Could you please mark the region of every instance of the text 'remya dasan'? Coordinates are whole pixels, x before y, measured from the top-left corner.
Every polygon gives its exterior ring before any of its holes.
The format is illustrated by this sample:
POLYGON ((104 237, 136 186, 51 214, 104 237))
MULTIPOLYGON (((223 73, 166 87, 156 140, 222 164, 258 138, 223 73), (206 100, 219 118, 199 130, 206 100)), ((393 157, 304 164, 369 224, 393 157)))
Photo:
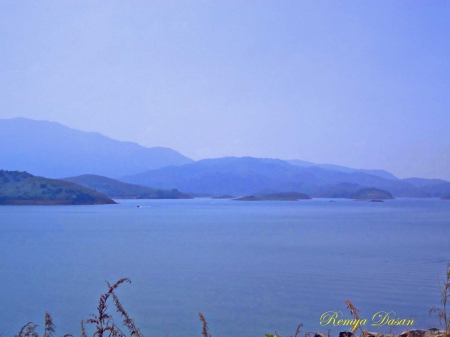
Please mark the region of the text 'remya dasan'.
MULTIPOLYGON (((320 325, 323 326, 329 325, 338 326, 351 326, 351 331, 353 331, 359 326, 364 326, 368 324, 368 319, 364 318, 360 319, 354 319, 356 318, 349 319, 343 318, 342 312, 338 311, 327 311, 321 315, 320 320, 320 325)), ((389 312, 383 311, 377 311, 372 317, 370 324, 372 326, 409 326, 415 324, 413 319, 398 318, 393 310, 389 312)))

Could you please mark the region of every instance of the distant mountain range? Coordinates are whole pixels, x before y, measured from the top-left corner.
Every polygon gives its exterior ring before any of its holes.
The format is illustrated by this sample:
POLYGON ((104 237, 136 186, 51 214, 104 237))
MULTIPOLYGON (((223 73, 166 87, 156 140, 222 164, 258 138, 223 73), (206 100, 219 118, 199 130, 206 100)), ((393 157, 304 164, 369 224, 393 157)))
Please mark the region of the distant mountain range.
POLYGON ((134 143, 114 140, 98 133, 75 130, 54 122, 38 121, 22 118, 0 120, 0 169, 26 171, 36 175, 59 178, 87 175, 104 176, 94 179, 85 177, 79 182, 87 186, 96 180, 97 188, 104 188, 111 196, 120 190, 123 197, 139 197, 138 190, 150 197, 155 191, 126 187, 118 182, 104 184, 98 181, 102 178, 114 178, 126 183, 145 186, 149 188, 169 190, 177 189, 189 194, 219 196, 223 195, 246 196, 251 195, 260 196, 272 193, 287 192, 304 193, 312 197, 324 197, 345 198, 361 188, 371 187, 390 192, 395 197, 442 197, 450 194, 450 182, 438 179, 427 179, 417 178, 399 179, 389 172, 382 170, 355 169, 331 164, 317 164, 300 160, 267 159, 247 157, 238 158, 232 157, 194 161, 171 149, 159 147, 147 148, 134 143))
POLYGON ((347 198, 354 192, 363 187, 374 187, 390 192, 396 197, 441 197, 450 193, 450 181, 414 178, 406 179, 399 179, 392 175, 378 171, 378 175, 370 174, 360 170, 347 169, 351 171, 326 169, 319 166, 300 167, 278 159, 263 159, 248 157, 239 158, 233 157, 215 159, 207 159, 176 167, 167 167, 118 178, 122 181, 157 188, 177 188, 187 193, 200 194, 208 194, 217 196, 225 194, 240 196, 251 195, 261 195, 278 192, 292 191, 306 194, 312 197, 324 197, 347 198), (389 178, 385 178, 378 176, 382 174, 389 178))
POLYGON ((384 170, 374 169, 354 169, 342 166, 330 164, 317 164, 301 160, 285 160, 290 164, 302 167, 318 167, 334 171, 349 173, 360 172, 370 174, 376 176, 387 179, 396 180, 399 179, 391 173, 384 170))
POLYGON ((169 148, 157 147, 147 148, 131 142, 118 141, 94 132, 85 132, 73 129, 54 122, 40 121, 22 118, 0 119, 0 169, 26 171, 36 175, 54 178, 60 178, 85 174, 96 174, 112 178, 167 166, 172 165, 183 165, 194 161, 169 148))

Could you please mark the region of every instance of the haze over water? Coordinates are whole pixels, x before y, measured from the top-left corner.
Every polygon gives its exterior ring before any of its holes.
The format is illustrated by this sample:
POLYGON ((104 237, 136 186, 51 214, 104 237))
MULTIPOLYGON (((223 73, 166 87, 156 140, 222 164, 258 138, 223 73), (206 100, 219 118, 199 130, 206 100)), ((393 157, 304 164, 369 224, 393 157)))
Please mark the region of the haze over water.
POLYGON ((59 335, 67 333, 79 335, 79 322, 97 309, 99 295, 107 290, 105 280, 112 283, 123 277, 130 277, 132 284, 123 284, 117 292, 125 308, 146 336, 200 336, 202 326, 197 313, 202 312, 208 320, 212 336, 259 336, 276 331, 283 336, 292 335, 300 322, 304 324, 302 331, 327 331, 328 327, 319 327, 319 316, 327 310, 342 311, 345 317, 350 317, 344 301, 349 298, 360 311, 361 317, 370 319, 376 311, 395 311, 398 317, 416 319, 415 329, 437 326, 437 319, 428 315, 429 308, 439 304, 438 280, 443 278, 446 264, 450 259, 450 202, 434 199, 426 200, 400 199, 379 203, 339 200, 333 203, 318 199, 295 202, 237 202, 229 200, 196 199, 192 200, 156 200, 122 201, 120 205, 96 206, 18 207, 0 206, 0 283, 2 287, 0 294, 0 332, 7 336, 15 335, 26 322, 34 321, 42 331, 44 312, 52 313, 59 335))

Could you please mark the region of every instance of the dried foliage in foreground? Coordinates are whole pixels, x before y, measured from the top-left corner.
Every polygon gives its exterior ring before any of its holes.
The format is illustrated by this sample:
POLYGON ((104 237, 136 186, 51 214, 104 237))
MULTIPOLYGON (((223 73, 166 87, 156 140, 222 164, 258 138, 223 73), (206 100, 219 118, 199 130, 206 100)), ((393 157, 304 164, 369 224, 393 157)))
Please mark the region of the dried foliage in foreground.
POLYGON ((53 337, 53 335, 55 332, 56 326, 55 326, 51 317, 49 313, 47 312, 45 313, 44 332, 44 337, 53 337))
MULTIPOLYGON (((118 287, 121 284, 125 282, 132 283, 128 278, 122 278, 111 286, 107 281, 107 283, 109 290, 100 296, 98 308, 97 307, 98 315, 90 315, 94 318, 87 319, 86 323, 95 324, 96 329, 94 333, 94 337, 102 337, 105 335, 115 337, 125 337, 127 336, 114 322, 112 314, 107 312, 108 305, 108 301, 111 297, 119 314, 123 317, 122 325, 126 327, 129 330, 130 336, 139 337, 143 337, 139 329, 135 325, 134 320, 130 318, 114 292, 118 287)), ((83 324, 82 329, 84 330, 83 324)))
POLYGON ((202 314, 200 313, 198 313, 199 316, 202 323, 202 335, 205 337, 211 337, 211 334, 209 334, 207 328, 208 330, 208 324, 206 320, 202 314))
MULTIPOLYGON (((144 337, 123 307, 116 294, 115 291, 122 283, 132 283, 128 278, 122 278, 111 286, 107 281, 108 291, 100 296, 99 303, 97 309, 97 314, 92 314, 90 318, 86 320, 86 323, 95 325, 94 337, 144 337), (122 319, 122 326, 127 328, 129 335, 122 331, 115 323, 112 314, 106 310, 111 301, 114 305, 117 313, 119 313, 122 319)), ((439 319, 439 323, 444 325, 444 330, 440 331, 434 327, 430 329, 431 333, 428 333, 424 330, 417 330, 405 331, 398 337, 450 337, 450 314, 447 308, 450 298, 450 263, 448 263, 446 269, 446 276, 444 280, 439 283, 441 294, 441 308, 436 307, 430 308, 430 313, 435 313, 439 319)), ((39 326, 31 322, 27 322, 14 337, 40 337, 35 329, 39 326)), ((44 322, 44 332, 43 337, 55 337, 55 333, 56 327, 50 314, 46 312, 44 322)), ((202 313, 198 313, 202 324, 202 333, 203 337, 212 337, 208 330, 208 324, 202 313)), ((359 321, 360 317, 356 308, 351 301, 347 299, 346 302, 348 308, 355 321, 359 321)), ((355 330, 358 326, 362 331, 361 337, 372 337, 383 336, 379 334, 374 334, 362 329, 361 325, 356 325, 355 330)), ((88 337, 84 324, 84 319, 81 322, 81 337, 88 337)), ((298 337, 303 324, 299 324, 293 337, 298 337)), ((266 337, 281 337, 275 331, 275 334, 265 334, 266 337)), ((304 337, 308 337, 314 332, 306 332, 304 337)), ((320 333, 316 333, 315 336, 326 336, 320 333)), ((67 334, 62 337, 73 337, 71 334, 67 334)), ((328 330, 327 337, 330 337, 330 330, 328 330)))
POLYGON ((441 281, 439 283, 441 295, 441 301, 442 307, 440 308, 434 307, 430 309, 430 313, 434 313, 438 315, 439 323, 445 325, 445 332, 444 337, 450 337, 450 313, 447 312, 447 306, 450 296, 450 263, 448 263, 446 269, 446 276, 441 285, 441 281))

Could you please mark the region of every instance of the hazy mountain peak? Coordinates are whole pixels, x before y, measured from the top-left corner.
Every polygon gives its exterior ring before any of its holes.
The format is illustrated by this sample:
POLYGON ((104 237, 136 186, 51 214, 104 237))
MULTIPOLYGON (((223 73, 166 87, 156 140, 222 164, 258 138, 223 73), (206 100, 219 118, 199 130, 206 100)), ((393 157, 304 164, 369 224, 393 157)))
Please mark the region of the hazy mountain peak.
POLYGON ((351 168, 343 166, 331 164, 318 164, 301 160, 295 159, 293 160, 285 160, 290 164, 302 167, 318 167, 335 171, 343 172, 347 173, 360 172, 369 174, 377 176, 386 179, 395 180, 399 180, 393 174, 387 171, 379 169, 359 169, 351 168))
POLYGON ((0 168, 14 170, 26 170, 34 174, 50 177, 58 177, 73 176, 87 173, 113 177, 136 173, 172 165, 180 165, 192 162, 193 160, 182 155, 176 151, 169 148, 160 147, 148 148, 132 142, 114 140, 97 132, 85 132, 68 127, 56 122, 40 121, 24 118, 16 118, 12 119, 0 119, 0 140, 3 145, 0 149, 0 168))
POLYGON ((231 195, 240 196, 261 194, 262 191, 273 193, 290 191, 304 193, 314 197, 347 197, 353 192, 367 187, 385 190, 399 197, 438 197, 450 193, 450 182, 441 183, 437 188, 422 189, 399 179, 385 178, 368 172, 372 170, 356 170, 348 168, 344 171, 313 165, 306 167, 290 164, 282 160, 277 159, 246 157, 223 157, 225 158, 206 159, 175 167, 169 167, 157 169, 134 175, 125 176, 119 179, 129 183, 166 189, 177 188, 188 193, 216 195, 231 195))

